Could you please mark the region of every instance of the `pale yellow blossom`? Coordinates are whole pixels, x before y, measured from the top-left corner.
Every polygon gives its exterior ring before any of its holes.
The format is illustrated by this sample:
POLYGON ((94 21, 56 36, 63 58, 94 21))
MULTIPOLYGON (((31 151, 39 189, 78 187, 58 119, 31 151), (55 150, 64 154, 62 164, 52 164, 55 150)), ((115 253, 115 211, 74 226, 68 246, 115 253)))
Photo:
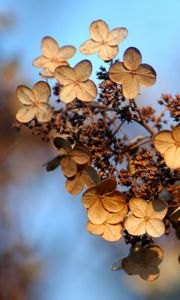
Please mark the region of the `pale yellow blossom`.
POLYGON ((154 137, 154 145, 157 150, 163 155, 165 162, 169 168, 176 169, 180 168, 180 124, 178 124, 172 131, 166 130, 161 131, 157 133, 154 137))
POLYGON ((73 46, 67 46, 59 47, 59 46, 56 40, 49 36, 43 38, 41 44, 42 56, 38 57, 33 61, 33 65, 38 68, 42 68, 43 69, 41 73, 39 74, 45 77, 54 77, 54 73, 55 69, 59 66, 65 65, 69 65, 68 64, 67 60, 71 58, 75 53, 77 49, 73 46))
POLYGON ((24 123, 31 121, 32 119, 36 117, 39 122, 47 122, 51 120, 52 115, 52 111, 48 103, 49 98, 51 94, 51 91, 49 86, 48 83, 47 83, 43 81, 39 81, 34 85, 32 89, 31 89, 26 86, 22 85, 18 86, 17 91, 16 89, 16 94, 18 98, 23 105, 22 106, 18 111, 16 115, 17 120, 24 123))
POLYGON ((118 45, 120 43, 127 37, 128 31, 127 29, 122 27, 113 29, 114 30, 109 31, 109 27, 105 21, 101 20, 97 20, 97 21, 92 22, 90 26, 90 34, 92 38, 88 40, 80 46, 80 50, 82 54, 86 54, 87 55, 97 53, 101 59, 106 61, 113 59, 118 53, 119 48, 118 45))
POLYGON ((137 48, 131 47, 127 49, 126 50, 123 56, 123 62, 116 62, 110 67, 109 72, 109 76, 112 81, 119 84, 122 84, 122 89, 123 95, 127 98, 131 99, 135 98, 138 94, 139 93, 140 85, 142 85, 146 87, 148 87, 154 84, 156 80, 156 73, 155 71, 150 65, 141 63, 142 59, 141 53, 140 52, 137 48))

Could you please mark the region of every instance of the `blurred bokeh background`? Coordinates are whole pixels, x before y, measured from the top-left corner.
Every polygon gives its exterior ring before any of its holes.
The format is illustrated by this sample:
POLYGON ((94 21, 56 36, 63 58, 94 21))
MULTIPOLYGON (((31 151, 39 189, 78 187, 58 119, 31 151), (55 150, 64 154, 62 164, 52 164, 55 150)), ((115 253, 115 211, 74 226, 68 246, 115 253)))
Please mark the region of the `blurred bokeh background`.
MULTIPOLYGON (((54 153, 41 141, 25 130, 20 133, 16 132, 12 126, 18 105, 15 95, 16 85, 25 84, 31 86, 39 79, 38 70, 32 67, 32 60, 40 54, 40 43, 43 36, 50 35, 59 41, 60 45, 73 45, 78 48, 83 42, 89 38, 88 29, 91 21, 102 18, 109 24, 110 28, 121 26, 128 28, 129 32, 128 38, 120 45, 120 58, 127 47, 134 46, 140 49, 143 56, 143 61, 152 65, 158 73, 158 79, 156 84, 147 90, 143 90, 138 100, 144 103, 156 105, 156 101, 162 93, 170 93, 174 95, 180 92, 180 41, 179 37, 180 27, 179 17, 180 5, 180 0, 110 0, 89 0, 85 1, 61 0, 0 0, 0 191, 0 300, 79 300, 84 299, 88 300, 149 299, 180 299, 179 278, 180 273, 177 258, 179 245, 173 237, 170 244, 165 237, 161 242, 165 248, 165 258, 161 268, 161 277, 154 283, 144 283, 141 279, 129 277, 123 272, 111 273, 111 266, 113 262, 127 254, 123 242, 111 244, 89 234, 86 230, 86 213, 81 204, 80 197, 73 197, 67 194, 64 187, 64 179, 59 169, 48 174, 42 166, 44 162, 53 157, 54 153)), ((94 67, 93 75, 94 81, 96 70, 103 63, 94 55, 90 58, 94 67)), ((84 57, 79 51, 71 60, 72 66, 84 57)))

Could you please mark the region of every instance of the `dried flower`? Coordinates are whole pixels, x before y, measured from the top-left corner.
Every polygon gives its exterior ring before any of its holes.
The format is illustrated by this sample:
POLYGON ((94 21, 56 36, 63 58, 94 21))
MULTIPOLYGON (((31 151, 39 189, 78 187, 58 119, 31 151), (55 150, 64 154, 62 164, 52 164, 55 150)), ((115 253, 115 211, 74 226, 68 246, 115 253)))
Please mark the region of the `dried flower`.
POLYGON ((60 100, 66 103, 72 102, 76 98, 82 101, 86 102, 91 101, 96 98, 97 94, 97 88, 94 82, 93 81, 88 79, 92 72, 92 65, 90 61, 88 60, 83 60, 77 64, 74 68, 72 68, 68 66, 64 66, 58 67, 55 71, 55 76, 58 81, 63 85, 62 89, 60 91, 60 100))
POLYGON ((107 220, 109 213, 121 213, 121 211, 124 217, 124 210, 127 214, 127 208, 126 199, 124 195, 120 192, 116 190, 116 183, 115 181, 111 179, 106 179, 108 180, 104 180, 97 185, 93 187, 91 187, 83 194, 82 201, 84 207, 88 209, 88 217, 90 221, 94 224, 102 224, 107 220))
POLYGON ((118 53, 119 47, 118 49, 118 44, 122 42, 127 36, 128 32, 126 28, 120 27, 122 28, 116 28, 110 31, 108 25, 102 20, 98 20, 93 22, 92 22, 90 26, 90 33, 92 37, 93 38, 86 41, 86 42, 81 45, 80 50, 82 54, 87 54, 85 55, 91 54, 98 53, 99 57, 103 60, 107 61, 113 59, 118 53))
POLYGON ((149 203, 142 199, 138 198, 132 198, 129 203, 129 207, 132 214, 128 216, 124 223, 124 226, 126 230, 127 230, 129 234, 137 236, 142 235, 146 233, 153 237, 159 237, 165 233, 165 226, 162 220, 165 216, 167 212, 167 207, 164 201, 160 199, 155 200, 150 202, 149 203))
POLYGON ((110 67, 109 72, 109 76, 112 81, 117 83, 122 84, 122 88, 123 94, 126 98, 132 99, 136 97, 139 93, 140 85, 145 85, 143 86, 148 87, 154 84, 156 80, 156 73, 155 71, 150 65, 146 64, 141 64, 142 58, 140 51, 137 48, 131 47, 127 49, 126 50, 123 56, 123 62, 116 62, 110 67))
POLYGON ((47 122, 51 120, 52 114, 51 108, 49 107, 48 100, 51 94, 51 91, 49 86, 47 82, 39 81, 33 86, 32 90, 29 88, 23 85, 18 86, 17 90, 16 91, 16 95, 23 105, 18 111, 16 115, 17 120, 23 123, 24 123, 31 121, 35 116, 39 122, 47 122))
POLYGON ((165 162, 169 168, 176 169, 180 168, 180 124, 178 124, 172 131, 164 130, 160 132, 157 133, 154 137, 154 145, 157 150, 163 155, 165 162))
POLYGON ((93 224, 93 223, 89 221, 87 224, 87 229, 91 234, 95 235, 99 235, 104 239, 108 241, 113 242, 117 241, 121 239, 122 235, 123 226, 119 223, 124 219, 121 212, 117 213, 108 213, 107 218, 105 222, 101 224, 93 224))
POLYGON ((57 41, 51 37, 47 36, 42 39, 41 46, 42 53, 43 55, 37 58, 33 61, 33 65, 38 68, 43 68, 43 70, 40 74, 44 77, 54 77, 54 73, 55 69, 59 66, 65 65, 69 65, 68 64, 67 60, 71 58, 75 53, 77 49, 73 46, 67 46, 59 47, 57 41))
POLYGON ((122 267, 127 274, 132 275, 138 275, 143 279, 148 281, 152 281, 157 279, 159 276, 160 272, 158 266, 162 261, 163 259, 164 254, 162 249, 158 246, 154 245, 155 246, 150 246, 145 248, 138 246, 133 247, 131 248, 129 256, 125 257, 122 261, 121 263, 122 267))

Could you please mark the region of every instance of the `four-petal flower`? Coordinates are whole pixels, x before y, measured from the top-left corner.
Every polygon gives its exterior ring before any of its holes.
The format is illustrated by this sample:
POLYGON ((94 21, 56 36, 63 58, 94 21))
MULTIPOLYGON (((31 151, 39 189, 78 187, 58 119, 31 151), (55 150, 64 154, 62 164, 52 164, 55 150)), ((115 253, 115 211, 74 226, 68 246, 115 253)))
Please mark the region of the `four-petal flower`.
POLYGON ((39 74, 45 77, 54 77, 54 73, 55 69, 59 66, 65 65, 69 65, 68 64, 67 60, 71 58, 75 53, 77 49, 73 46, 67 46, 59 47, 59 46, 56 40, 49 36, 42 38, 41 46, 42 52, 43 55, 37 58, 33 61, 33 65, 38 68, 43 68, 42 72, 39 74))
POLYGON ((126 230, 127 230, 129 234, 136 236, 142 235, 146 233, 153 237, 159 237, 165 233, 165 226, 162 220, 165 216, 167 213, 167 206, 163 200, 159 199, 149 202, 139 198, 132 198, 129 202, 129 207, 132 214, 128 216, 124 223, 124 226, 126 230))
POLYGON ((72 102, 76 98, 82 101, 88 102, 91 101, 96 98, 97 94, 97 88, 94 82, 93 81, 88 79, 92 72, 92 66, 91 62, 87 60, 84 60, 80 62, 73 68, 72 68, 68 66, 64 66, 58 67, 55 71, 55 76, 56 78, 63 86, 60 91, 60 100, 66 103, 68 103, 72 102))
POLYGON ((92 22, 90 26, 90 34, 93 38, 88 40, 80 46, 80 52, 87 55, 97 53, 101 59, 107 61, 113 59, 118 53, 119 47, 118 49, 118 44, 124 40, 127 36, 128 32, 127 29, 122 27, 113 29, 114 30, 109 31, 109 27, 108 27, 107 23, 102 20, 98 20, 93 22, 92 22))
POLYGON ((180 168, 180 124, 179 124, 171 131, 165 130, 157 133, 154 137, 154 145, 157 150, 163 155, 165 162, 169 168, 176 169, 180 168))
POLYGON ((24 123, 31 121, 35 116, 39 122, 47 122, 51 120, 52 115, 52 111, 50 107, 49 108, 48 100, 51 94, 51 91, 49 86, 48 83, 47 83, 43 81, 39 81, 33 86, 32 90, 26 86, 22 85, 18 86, 17 90, 16 91, 16 95, 23 105, 18 111, 16 115, 17 120, 24 123))
POLYGON ((131 248, 129 256, 125 257, 121 262, 121 265, 125 272, 130 275, 138 275, 143 279, 148 281, 152 281, 157 279, 159 276, 160 271, 159 270, 158 265, 162 262, 164 254, 162 249, 158 246, 154 245, 144 248, 139 246, 135 246, 131 248))
POLYGON ((137 48, 131 47, 127 49, 126 50, 123 56, 123 62, 116 62, 110 67, 109 72, 109 76, 112 81, 119 84, 122 84, 122 88, 123 94, 126 98, 132 99, 136 97, 138 94, 140 88, 140 84, 146 87, 150 86, 154 84, 156 80, 156 73, 155 71, 150 65, 141 63, 142 59, 141 53, 140 52, 137 48))

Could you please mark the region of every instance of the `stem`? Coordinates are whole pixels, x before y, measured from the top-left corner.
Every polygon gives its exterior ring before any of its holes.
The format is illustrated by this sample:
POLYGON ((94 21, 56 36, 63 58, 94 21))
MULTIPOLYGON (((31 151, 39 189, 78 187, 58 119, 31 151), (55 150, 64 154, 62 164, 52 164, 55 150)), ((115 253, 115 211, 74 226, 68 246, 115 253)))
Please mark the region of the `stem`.
POLYGON ((123 120, 117 127, 114 132, 112 136, 114 137, 116 134, 120 129, 125 122, 125 120, 123 120))
POLYGON ((149 126, 145 120, 144 120, 142 115, 141 112, 140 108, 138 107, 134 99, 131 99, 130 102, 134 105, 134 109, 135 108, 137 113, 138 113, 140 120, 135 120, 134 118, 134 122, 135 121, 143 126, 152 136, 156 133, 154 129, 150 126, 149 126))

